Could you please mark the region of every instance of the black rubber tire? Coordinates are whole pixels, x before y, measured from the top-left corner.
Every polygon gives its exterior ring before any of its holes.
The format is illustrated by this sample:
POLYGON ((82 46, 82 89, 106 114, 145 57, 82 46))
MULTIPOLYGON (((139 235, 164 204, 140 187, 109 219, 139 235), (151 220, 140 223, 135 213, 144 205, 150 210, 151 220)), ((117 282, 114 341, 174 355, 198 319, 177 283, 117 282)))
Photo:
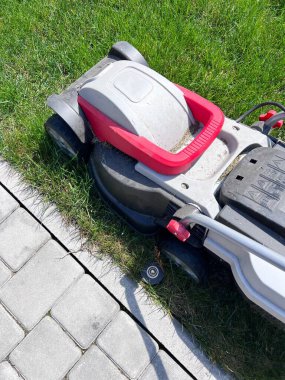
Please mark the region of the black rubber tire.
POLYGON ((163 281, 164 277, 164 273, 162 267, 156 262, 151 262, 145 266, 141 273, 143 281, 148 284, 151 285, 157 285, 161 283, 163 281))
POLYGON ((134 46, 129 43, 125 41, 119 41, 113 45, 108 54, 108 56, 118 58, 116 59, 123 60, 127 60, 139 63, 143 65, 148 67, 149 66, 146 60, 143 56, 134 46))
POLYGON ((71 158, 75 158, 76 157, 80 160, 87 160, 89 156, 92 146, 91 142, 82 143, 69 126, 58 114, 54 114, 46 121, 45 126, 46 131, 53 141, 60 149, 64 154, 71 158))
POLYGON ((195 283, 200 284, 205 282, 207 275, 207 270, 206 261, 203 256, 204 252, 202 248, 196 248, 186 243, 183 243, 171 236, 166 237, 162 235, 163 237, 158 239, 157 244, 159 250, 163 258, 163 255, 172 262, 183 269, 195 283))

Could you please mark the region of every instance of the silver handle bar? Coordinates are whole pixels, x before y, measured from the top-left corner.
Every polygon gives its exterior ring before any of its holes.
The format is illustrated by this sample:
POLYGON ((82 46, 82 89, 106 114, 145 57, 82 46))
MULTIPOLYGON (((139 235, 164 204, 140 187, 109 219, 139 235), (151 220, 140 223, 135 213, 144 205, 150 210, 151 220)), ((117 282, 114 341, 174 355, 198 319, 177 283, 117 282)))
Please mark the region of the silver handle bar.
POLYGON ((189 224, 194 222, 219 235, 231 242, 238 245, 244 249, 247 249, 249 252, 284 271, 285 271, 285 259, 282 255, 242 234, 219 222, 207 216, 202 214, 195 213, 192 215, 187 216, 180 221, 183 225, 188 226, 189 224))

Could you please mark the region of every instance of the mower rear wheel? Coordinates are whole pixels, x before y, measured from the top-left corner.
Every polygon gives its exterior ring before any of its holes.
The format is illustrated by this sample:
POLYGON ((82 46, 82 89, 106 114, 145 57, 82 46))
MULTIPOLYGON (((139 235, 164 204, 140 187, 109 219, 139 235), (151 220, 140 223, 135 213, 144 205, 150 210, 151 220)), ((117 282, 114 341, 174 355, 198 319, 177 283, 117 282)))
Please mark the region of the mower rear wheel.
POLYGON ((206 267, 206 262, 203 256, 203 250, 198 248, 193 247, 186 243, 182 243, 175 238, 174 238, 170 237, 164 237, 158 241, 158 247, 162 256, 165 256, 169 260, 185 271, 194 282, 198 284, 205 282, 207 272, 206 267))
POLYGON ((46 131, 53 141, 60 149, 66 155, 71 158, 76 158, 85 160, 88 158, 91 148, 91 143, 82 143, 69 126, 59 115, 55 114, 49 118, 45 124, 46 131))
POLYGON ((112 57, 112 56, 120 60, 127 60, 139 63, 145 66, 149 66, 147 62, 143 56, 134 46, 129 43, 125 41, 122 41, 115 43, 110 50, 108 55, 112 57))

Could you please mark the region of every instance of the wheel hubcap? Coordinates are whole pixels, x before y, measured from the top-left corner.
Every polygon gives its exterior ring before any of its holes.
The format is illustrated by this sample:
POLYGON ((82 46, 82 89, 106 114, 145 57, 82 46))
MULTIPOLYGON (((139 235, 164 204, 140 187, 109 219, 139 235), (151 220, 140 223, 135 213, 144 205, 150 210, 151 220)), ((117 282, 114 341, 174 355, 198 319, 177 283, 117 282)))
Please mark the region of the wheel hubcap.
POLYGON ((157 277, 159 273, 158 269, 156 267, 152 266, 150 266, 147 270, 147 275, 151 278, 153 278, 151 279, 157 278, 157 277))

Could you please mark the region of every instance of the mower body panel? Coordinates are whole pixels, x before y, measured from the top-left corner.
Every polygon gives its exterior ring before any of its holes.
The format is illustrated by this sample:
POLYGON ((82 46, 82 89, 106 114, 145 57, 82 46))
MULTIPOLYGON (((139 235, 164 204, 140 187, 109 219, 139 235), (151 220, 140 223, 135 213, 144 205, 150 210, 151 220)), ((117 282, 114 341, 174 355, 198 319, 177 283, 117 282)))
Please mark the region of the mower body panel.
POLYGON ((242 124, 238 124, 233 120, 226 118, 222 130, 219 135, 204 153, 197 160, 189 170, 178 175, 172 176, 168 176, 158 173, 141 163, 137 163, 136 170, 169 192, 182 200, 186 203, 194 203, 207 215, 213 218, 217 216, 221 209, 219 202, 216 197, 216 194, 227 170, 235 165, 239 155, 246 151, 259 146, 267 147, 271 145, 269 138, 261 133, 242 124))
POLYGON ((185 100, 183 94, 175 85, 165 78, 151 69, 135 62, 127 61, 118 61, 110 65, 91 80, 84 84, 79 91, 79 95, 95 108, 126 130, 138 136, 144 137, 158 146, 166 150, 170 151, 178 144, 190 127, 194 120, 185 100))

